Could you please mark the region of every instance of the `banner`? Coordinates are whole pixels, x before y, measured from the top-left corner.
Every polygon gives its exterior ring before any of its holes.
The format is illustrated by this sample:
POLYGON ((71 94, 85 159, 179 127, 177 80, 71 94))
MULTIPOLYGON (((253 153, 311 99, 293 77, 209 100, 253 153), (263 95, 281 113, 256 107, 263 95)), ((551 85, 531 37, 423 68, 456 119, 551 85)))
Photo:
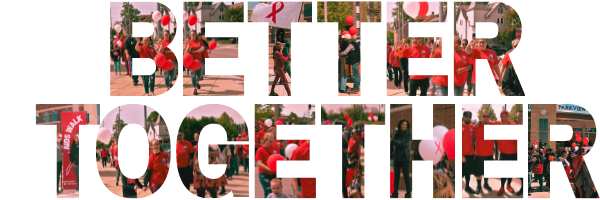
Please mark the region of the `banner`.
POLYGON ((270 26, 282 28, 291 29, 291 22, 298 22, 302 8, 303 2, 275 2, 270 5, 262 3, 258 4, 254 9, 251 18, 253 22, 268 22, 270 26))
POLYGON ((73 143, 73 137, 74 133, 78 133, 79 129, 79 125, 85 125, 86 121, 86 111, 77 111, 75 112, 61 112, 61 130, 63 137, 63 189, 77 189, 77 184, 76 179, 69 156, 72 143, 73 143))

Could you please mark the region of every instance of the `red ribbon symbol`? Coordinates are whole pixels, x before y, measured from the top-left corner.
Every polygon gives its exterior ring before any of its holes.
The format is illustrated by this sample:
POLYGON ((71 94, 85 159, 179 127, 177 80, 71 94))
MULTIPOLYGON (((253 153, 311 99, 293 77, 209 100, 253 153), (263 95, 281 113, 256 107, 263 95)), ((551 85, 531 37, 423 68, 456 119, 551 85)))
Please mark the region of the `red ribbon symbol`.
POLYGON ((274 4, 273 2, 272 9, 272 13, 270 13, 270 14, 265 17, 267 18, 271 18, 272 16, 272 20, 275 24, 276 22, 276 14, 281 11, 284 7, 284 3, 282 2, 275 2, 274 4), (276 7, 277 3, 281 3, 281 7, 278 9, 276 9, 276 7))
POLYGON ((436 140, 435 139, 435 144, 437 147, 437 149, 435 153, 436 155, 439 150, 441 154, 442 153, 443 153, 440 147, 441 143, 440 145, 440 141, 436 140))

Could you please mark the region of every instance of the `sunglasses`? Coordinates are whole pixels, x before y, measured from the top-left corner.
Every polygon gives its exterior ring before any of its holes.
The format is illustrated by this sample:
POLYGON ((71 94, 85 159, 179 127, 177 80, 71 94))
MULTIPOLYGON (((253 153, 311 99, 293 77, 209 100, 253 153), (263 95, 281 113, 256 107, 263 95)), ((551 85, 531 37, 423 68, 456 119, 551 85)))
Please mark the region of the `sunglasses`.
POLYGON ((490 118, 490 115, 484 115, 481 117, 486 118, 490 118))
POLYGON ((468 44, 466 43, 462 43, 463 46, 466 46, 468 44))
POLYGON ((523 117, 524 116, 517 116, 518 119, 519 117, 519 119, 523 117))

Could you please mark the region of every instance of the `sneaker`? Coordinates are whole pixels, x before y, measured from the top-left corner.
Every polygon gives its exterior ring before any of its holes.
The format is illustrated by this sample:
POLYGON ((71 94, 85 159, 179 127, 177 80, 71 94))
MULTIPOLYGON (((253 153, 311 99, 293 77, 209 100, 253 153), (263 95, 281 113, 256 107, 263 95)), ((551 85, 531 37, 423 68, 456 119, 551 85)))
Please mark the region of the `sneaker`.
POLYGON ((226 194, 226 190, 222 189, 220 193, 218 194, 221 195, 225 195, 226 194))
POLYGON ((485 183, 483 187, 487 190, 490 191, 492 191, 492 189, 489 185, 488 183, 485 183))
POLYGON ((117 75, 117 72, 115 72, 115 75, 117 75))
POLYGON ((523 194, 523 190, 522 189, 520 190, 516 193, 517 196, 521 196, 523 194))
POLYGON ((340 93, 346 93, 346 91, 342 90, 337 91, 340 93))
POLYGON ((119 75, 121 75, 121 72, 119 72, 119 75))
POLYGON ((197 94, 197 89, 194 89, 193 95, 197 95, 198 93, 197 94))
POLYGON ((466 192, 470 194, 475 194, 476 193, 470 186, 466 186, 465 191, 466 192))
POLYGON ((116 185, 117 187, 119 184, 117 180, 116 185))
POLYGON ((497 196, 502 196, 503 195, 505 191, 504 187, 500 188, 501 189, 497 192, 497 196))
POLYGON ((201 87, 199 83, 197 83, 196 86, 197 89, 201 89, 201 87))
POLYGON ((270 92, 269 96, 280 96, 275 92, 271 93, 270 92))
POLYGON ((476 196, 477 195, 481 194, 482 188, 481 186, 478 186, 475 192, 476 196))
POLYGON ((513 193, 514 193, 514 189, 510 186, 512 185, 507 185, 507 188, 506 188, 508 192, 513 193))

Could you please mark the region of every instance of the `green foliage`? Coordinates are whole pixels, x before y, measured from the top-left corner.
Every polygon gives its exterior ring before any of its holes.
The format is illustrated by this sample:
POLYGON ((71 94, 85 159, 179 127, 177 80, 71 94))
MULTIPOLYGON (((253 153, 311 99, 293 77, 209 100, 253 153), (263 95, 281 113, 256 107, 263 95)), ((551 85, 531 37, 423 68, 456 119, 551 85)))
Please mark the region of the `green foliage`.
POLYGON ((328 116, 326 111, 325 108, 324 109, 321 105, 321 118, 324 119, 328 119, 328 116))
MULTIPOLYGON (((185 117, 182 122, 181 127, 180 125, 179 131, 185 134, 184 138, 189 141, 194 141, 194 133, 201 133, 202 129, 207 125, 212 124, 218 124, 222 126, 225 130, 227 134, 228 138, 237 137, 241 134, 242 129, 238 133, 238 127, 230 116, 224 112, 219 118, 211 117, 203 117, 199 119, 192 117, 185 117)), ((247 127, 247 125, 245 124, 242 126, 247 127)))
POLYGON ((300 120, 297 114, 293 112, 291 112, 288 117, 288 121, 294 123, 294 124, 298 124, 300 121, 300 120))
POLYGON ((130 19, 129 23, 134 22, 138 22, 141 15, 140 11, 134 7, 133 6, 132 4, 125 2, 123 4, 123 9, 120 14, 121 17, 123 22, 128 21, 125 19, 130 19))
POLYGON ((393 32, 389 31, 387 31, 387 41, 389 42, 393 42, 394 40, 394 36, 393 32))
POLYGON ((255 117, 256 121, 263 121, 263 120, 272 118, 274 116, 274 112, 271 105, 269 104, 255 104, 255 117))
POLYGON ((517 112, 519 111, 523 111, 523 104, 515 104, 511 109, 509 113, 509 120, 512 121, 516 121, 517 119, 517 112))
MULTIPOLYGON (((338 22, 338 30, 346 30, 349 26, 346 22, 347 16, 355 17, 352 11, 352 2, 328 2, 327 7, 327 22, 338 22)), ((318 22, 324 22, 324 2, 317 2, 318 12, 317 16, 318 22)), ((359 20, 358 18, 354 21, 359 20)))
POLYGON ((118 140, 118 139, 120 135, 121 130, 128 124, 126 123, 121 119, 116 119, 115 122, 112 127, 112 130, 114 134, 114 138, 118 140))
POLYGON ((148 122, 152 122, 153 123, 157 121, 159 115, 157 111, 152 111, 154 112, 151 112, 149 116, 148 115, 147 120, 148 122))
POLYGON ((242 7, 237 7, 235 8, 228 8, 225 12, 225 17, 227 22, 243 22, 244 18, 243 19, 244 9, 243 11, 242 7))
POLYGON ((504 17, 504 20, 506 25, 504 29, 499 33, 498 34, 498 38, 500 42, 512 41, 512 40, 516 39, 516 34, 517 28, 521 28, 522 27, 520 18, 517 12, 513 9, 506 11, 506 13, 504 17))
POLYGON ((485 110, 489 111, 490 115, 490 121, 497 121, 498 119, 491 105, 492 104, 482 104, 482 105, 478 111, 477 110, 478 120, 481 121, 482 119, 482 114, 484 110, 485 110))

